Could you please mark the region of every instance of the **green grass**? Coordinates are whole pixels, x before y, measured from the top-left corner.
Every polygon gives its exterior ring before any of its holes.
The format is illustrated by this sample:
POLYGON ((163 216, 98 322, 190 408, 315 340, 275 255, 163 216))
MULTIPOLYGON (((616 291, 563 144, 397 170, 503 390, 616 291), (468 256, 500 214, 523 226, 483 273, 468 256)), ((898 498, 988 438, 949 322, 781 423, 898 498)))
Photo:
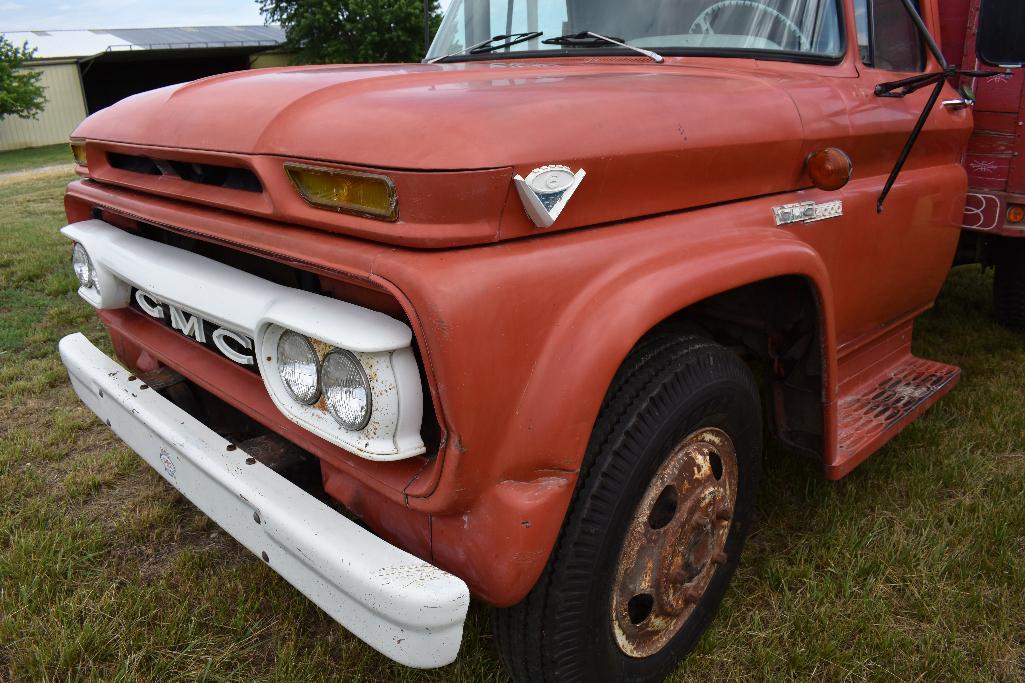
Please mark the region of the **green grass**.
MULTIPOLYGON (((109 353, 109 343, 90 309, 76 297, 68 265, 68 244, 56 231, 62 223, 61 194, 66 178, 42 178, 0 188, 0 671, 0 680, 35 681, 353 680, 358 681, 502 680, 486 607, 472 607, 460 660, 443 671, 420 673, 394 665, 349 635, 209 521, 124 448, 74 397, 54 350, 60 336, 79 329, 109 353)), ((841 483, 824 482, 814 464, 777 448, 771 450, 751 542, 717 621, 675 677, 679 680, 1025 680, 1025 413, 1021 406, 1025 384, 1025 336, 1004 331, 990 321, 989 276, 970 266, 954 273, 935 309, 919 324, 917 351, 926 356, 961 365, 965 372, 962 386, 841 483)))
POLYGON ((72 162, 71 152, 68 143, 62 143, 57 145, 10 151, 0 152, 0 173, 19 171, 65 163, 70 166, 72 162))

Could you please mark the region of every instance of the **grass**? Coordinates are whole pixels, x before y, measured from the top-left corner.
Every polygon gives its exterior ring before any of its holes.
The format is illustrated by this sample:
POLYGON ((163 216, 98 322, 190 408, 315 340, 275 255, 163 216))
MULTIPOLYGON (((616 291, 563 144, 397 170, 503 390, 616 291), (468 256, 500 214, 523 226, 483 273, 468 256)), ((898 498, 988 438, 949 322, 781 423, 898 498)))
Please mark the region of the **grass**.
MULTIPOLYGON (((75 294, 66 241, 59 234, 64 176, 0 186, 0 577, 0 681, 219 680, 502 681, 486 607, 472 607, 460 660, 441 671, 422 673, 396 666, 350 636, 186 502, 117 441, 74 397, 54 349, 60 336, 79 329, 109 353, 109 343, 91 311, 75 294)), ((989 276, 973 267, 957 270, 918 330, 918 353, 964 367, 962 386, 841 483, 825 483, 813 464, 778 449, 770 450, 755 528, 744 560, 716 623, 674 677, 678 680, 1025 680, 1025 413, 1021 408, 1025 378, 1025 336, 1006 332, 990 322, 989 276)))
POLYGON ((67 143, 34 148, 10 151, 0 152, 0 173, 12 172, 66 163, 70 168, 72 161, 71 152, 67 143))

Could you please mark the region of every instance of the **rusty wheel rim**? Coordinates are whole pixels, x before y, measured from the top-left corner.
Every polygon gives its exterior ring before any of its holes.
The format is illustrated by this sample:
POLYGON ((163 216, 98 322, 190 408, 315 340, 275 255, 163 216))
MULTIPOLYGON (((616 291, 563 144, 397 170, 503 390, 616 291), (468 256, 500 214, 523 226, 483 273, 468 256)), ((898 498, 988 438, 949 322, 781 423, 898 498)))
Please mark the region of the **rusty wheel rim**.
POLYGON ((612 601, 612 626, 619 648, 630 657, 646 657, 657 653, 680 631, 708 587, 718 566, 727 560, 724 551, 736 503, 738 471, 735 448, 729 436, 719 429, 709 428, 691 434, 674 449, 651 481, 628 529, 618 563, 612 601))

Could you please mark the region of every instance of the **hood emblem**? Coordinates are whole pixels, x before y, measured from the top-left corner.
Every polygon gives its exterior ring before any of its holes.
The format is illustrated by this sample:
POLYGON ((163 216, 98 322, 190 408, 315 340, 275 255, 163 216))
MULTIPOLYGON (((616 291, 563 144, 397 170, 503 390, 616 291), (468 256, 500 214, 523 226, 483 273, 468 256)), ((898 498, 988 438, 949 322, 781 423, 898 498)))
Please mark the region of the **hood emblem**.
POLYGON ((533 170, 525 179, 518 175, 513 178, 528 215, 538 228, 549 228, 555 223, 586 176, 586 172, 582 169, 575 173, 568 167, 560 165, 549 165, 533 170))

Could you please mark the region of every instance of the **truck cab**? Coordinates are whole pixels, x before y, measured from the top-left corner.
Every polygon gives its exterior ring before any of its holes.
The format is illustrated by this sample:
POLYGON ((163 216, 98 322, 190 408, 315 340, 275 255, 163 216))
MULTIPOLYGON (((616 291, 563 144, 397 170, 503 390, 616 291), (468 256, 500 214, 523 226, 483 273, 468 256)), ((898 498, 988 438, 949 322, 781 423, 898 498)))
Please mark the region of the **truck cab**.
POLYGON ((980 0, 946 0, 941 7, 943 49, 949 62, 971 69, 981 67, 998 69, 1003 73, 987 80, 960 76, 954 83, 970 96, 964 102, 974 109, 975 128, 964 159, 970 187, 963 222, 964 230, 956 261, 958 265, 977 263, 994 268, 994 312, 998 322, 1013 330, 1025 330, 1025 231, 1025 115, 1025 56, 1020 45, 1020 28, 1025 22, 1025 7, 1019 3, 987 2, 980 0))
POLYGON ((82 298, 97 309, 118 357, 110 358, 77 333, 59 346, 77 395, 167 481, 346 628, 389 657, 412 667, 439 667, 456 659, 470 595, 493 608, 501 654, 515 680, 660 680, 691 649, 712 619, 741 556, 753 514, 766 432, 820 464, 823 477, 840 480, 957 384, 960 369, 910 352, 915 319, 932 306, 957 250, 968 183, 962 158, 974 125, 969 107, 926 105, 958 99, 930 36, 941 24, 935 0, 771 0, 453 0, 424 64, 303 66, 224 75, 131 97, 90 117, 72 134, 80 178, 66 190, 67 227, 82 298), (923 74, 938 90, 880 96, 923 74))

